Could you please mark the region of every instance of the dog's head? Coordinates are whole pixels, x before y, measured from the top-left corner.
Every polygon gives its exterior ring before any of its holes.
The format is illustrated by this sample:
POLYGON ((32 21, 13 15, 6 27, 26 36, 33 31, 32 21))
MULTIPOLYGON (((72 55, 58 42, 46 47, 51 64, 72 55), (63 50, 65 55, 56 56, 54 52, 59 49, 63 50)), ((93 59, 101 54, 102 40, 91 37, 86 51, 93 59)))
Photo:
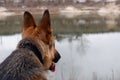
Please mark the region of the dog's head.
POLYGON ((54 66, 53 61, 54 63, 58 62, 59 58, 60 60, 60 55, 56 49, 55 48, 55 44, 53 38, 51 27, 51 24, 49 12, 50 11, 46 10, 45 11, 42 18, 40 23, 37 25, 33 17, 30 13, 26 11, 24 14, 24 20, 22 30, 22 37, 23 39, 28 37, 34 39, 34 40, 39 46, 40 51, 41 49, 43 63, 43 67, 48 70, 48 69, 53 70, 54 68, 54 66))

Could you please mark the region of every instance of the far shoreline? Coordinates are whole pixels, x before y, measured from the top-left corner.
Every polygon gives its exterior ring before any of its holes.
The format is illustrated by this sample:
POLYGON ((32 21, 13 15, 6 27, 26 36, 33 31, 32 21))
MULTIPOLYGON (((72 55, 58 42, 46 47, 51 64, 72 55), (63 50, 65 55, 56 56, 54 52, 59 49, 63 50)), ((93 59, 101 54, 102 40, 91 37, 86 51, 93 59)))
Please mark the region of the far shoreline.
POLYGON ((74 15, 89 14, 98 13, 96 14, 104 16, 109 15, 118 15, 116 16, 120 15, 120 5, 116 5, 115 3, 112 3, 108 4, 104 6, 99 6, 101 5, 95 6, 85 6, 85 5, 81 7, 82 6, 76 5, 70 5, 64 6, 60 6, 54 7, 56 6, 52 7, 54 6, 48 6, 34 7, 29 7, 15 8, 6 8, 6 10, 4 11, 0 11, 0 12, 5 13, 7 13, 4 15, 5 14, 0 14, 0 16, 9 16, 19 15, 23 15, 24 12, 27 11, 31 12, 33 14, 43 14, 44 10, 47 9, 50 11, 50 14, 59 14, 66 15, 70 14, 74 15), (8 13, 8 15, 7 14, 8 13))

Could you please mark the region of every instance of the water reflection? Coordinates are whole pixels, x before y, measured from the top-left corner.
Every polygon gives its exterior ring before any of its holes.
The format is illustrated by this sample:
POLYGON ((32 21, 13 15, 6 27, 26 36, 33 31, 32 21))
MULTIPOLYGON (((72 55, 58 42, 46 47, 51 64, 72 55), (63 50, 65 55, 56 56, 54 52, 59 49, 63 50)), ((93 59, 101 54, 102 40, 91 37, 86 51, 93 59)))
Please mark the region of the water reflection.
POLYGON ((106 33, 102 34, 85 34, 81 36, 74 40, 70 41, 68 40, 70 39, 66 38, 59 43, 58 41, 57 43, 57 47, 62 54, 62 58, 60 64, 59 62, 58 72, 56 72, 56 75, 59 80, 119 80, 120 66, 119 62, 120 58, 119 58, 120 56, 119 51, 120 53, 120 48, 119 50, 120 45, 119 40, 120 42, 120 33, 106 33), (85 45, 80 45, 81 43, 81 42, 85 45), (82 52, 81 48, 84 49, 82 52), (60 76, 59 72, 60 73, 62 74, 60 76), (57 74, 59 74, 59 77, 58 76, 57 74), (80 38, 84 37, 83 38, 83 39, 80 38), (114 77, 115 79, 112 78, 114 77))
MULTIPOLYGON (((91 33, 112 32, 120 31, 120 26, 119 22, 120 20, 120 16, 116 17, 117 16, 102 16, 102 17, 96 14, 92 15, 82 15, 72 18, 70 18, 70 19, 60 15, 51 15, 52 21, 52 26, 54 30, 53 30, 55 35, 60 34, 74 34, 81 35, 83 33, 91 33)), ((0 35, 5 35, 17 33, 20 33, 21 29, 22 20, 22 16, 13 16, 9 17, 5 18, 7 19, 1 20, 0 21, 0 35)), ((35 16, 37 21, 39 22, 40 15, 37 15, 35 16)))
MULTIPOLYGON (((120 17, 101 17, 97 15, 93 15, 91 16, 89 15, 72 18, 69 19, 62 16, 60 16, 52 15, 52 22, 55 40, 56 46, 58 50, 61 54, 62 58, 58 64, 56 73, 50 73, 51 80, 120 80, 119 73, 120 75, 120 62, 119 64, 120 57, 120 53, 119 55, 120 49, 119 50, 120 44, 120 25, 119 23, 120 17)), ((0 20, 0 62, 2 62, 15 48, 17 44, 21 38, 20 29, 22 28, 20 27, 21 21, 21 16, 16 16, 18 17, 11 17, 7 18, 4 20, 0 20)), ((40 18, 37 16, 34 17, 39 21, 37 18, 40 18)))

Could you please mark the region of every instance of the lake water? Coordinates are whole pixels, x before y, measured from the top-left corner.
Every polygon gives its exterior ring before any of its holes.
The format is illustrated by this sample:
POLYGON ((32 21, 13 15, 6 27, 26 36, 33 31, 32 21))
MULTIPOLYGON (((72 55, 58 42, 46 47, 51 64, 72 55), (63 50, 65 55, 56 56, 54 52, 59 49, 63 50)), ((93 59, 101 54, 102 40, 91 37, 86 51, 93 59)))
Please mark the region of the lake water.
MULTIPOLYGON (((119 64, 120 58, 120 17, 112 16, 100 16, 96 14, 97 15, 83 15, 70 18, 66 17, 62 15, 52 15, 52 25, 55 38, 56 47, 57 49, 60 53, 62 57, 60 61, 57 64, 57 69, 55 73, 50 73, 50 76, 51 80, 120 80, 120 62, 119 64)), ((20 16, 12 16, 0 20, 0 62, 2 62, 15 48, 17 44, 21 38, 20 28, 22 21, 22 17, 20 16)), ((35 15, 37 22, 40 17, 36 16, 35 15)))

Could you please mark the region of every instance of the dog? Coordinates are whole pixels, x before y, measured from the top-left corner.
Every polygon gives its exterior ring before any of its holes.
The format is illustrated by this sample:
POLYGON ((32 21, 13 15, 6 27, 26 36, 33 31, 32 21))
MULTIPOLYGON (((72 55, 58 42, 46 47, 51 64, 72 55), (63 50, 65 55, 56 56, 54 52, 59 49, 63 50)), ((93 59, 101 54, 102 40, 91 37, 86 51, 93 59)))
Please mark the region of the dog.
POLYGON ((22 40, 20 40, 16 48, 0 65, 0 80, 48 80, 48 79, 46 75, 48 70, 55 71, 55 63, 57 63, 61 57, 57 50, 55 49, 55 45, 52 33, 51 24, 50 15, 48 10, 45 10, 40 23, 37 25, 31 13, 27 11, 24 12, 22 31, 22 40))

